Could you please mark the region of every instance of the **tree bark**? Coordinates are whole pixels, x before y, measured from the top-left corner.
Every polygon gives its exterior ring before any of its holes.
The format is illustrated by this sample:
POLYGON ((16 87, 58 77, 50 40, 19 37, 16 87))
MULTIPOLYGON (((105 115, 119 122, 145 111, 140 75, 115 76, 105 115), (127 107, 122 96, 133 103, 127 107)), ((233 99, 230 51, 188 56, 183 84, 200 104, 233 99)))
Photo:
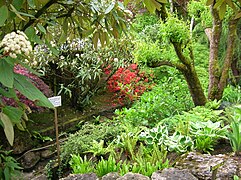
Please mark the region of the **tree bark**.
POLYGON ((236 31, 237 33, 237 28, 238 22, 240 18, 232 19, 229 20, 228 31, 227 43, 226 54, 224 62, 222 66, 223 67, 220 67, 218 54, 219 48, 220 38, 222 30, 222 22, 219 17, 218 11, 212 7, 215 3, 215 1, 214 0, 214 4, 211 6, 211 10, 213 18, 213 25, 210 43, 209 69, 209 81, 208 98, 211 100, 215 100, 213 99, 219 100, 222 98, 224 90, 226 86, 230 68, 232 63, 233 56, 235 45, 235 40, 237 36, 236 31))
POLYGON ((195 106, 204 106, 206 103, 206 98, 197 74, 194 68, 195 67, 190 67, 190 68, 185 70, 183 73, 184 76, 188 85, 189 89, 191 95, 195 106))
POLYGON ((235 46, 235 41, 237 34, 236 35, 237 25, 238 19, 234 19, 236 20, 230 20, 229 25, 229 29, 227 43, 227 48, 225 60, 223 65, 221 77, 219 82, 218 87, 219 90, 216 96, 216 99, 221 99, 223 94, 224 88, 226 87, 227 83, 227 81, 233 57, 233 54, 235 46))
MULTIPOLYGON (((210 46, 209 65, 209 83, 208 94, 208 98, 212 100, 216 99, 216 94, 217 94, 219 90, 218 87, 220 76, 221 75, 220 68, 218 62, 218 54, 220 39, 221 34, 222 30, 222 22, 219 17, 219 15, 216 9, 213 8, 213 6, 211 8, 211 12, 213 17, 213 25, 211 37, 210 42, 210 46)), ((215 1, 214 3, 213 5, 215 4, 215 1)))

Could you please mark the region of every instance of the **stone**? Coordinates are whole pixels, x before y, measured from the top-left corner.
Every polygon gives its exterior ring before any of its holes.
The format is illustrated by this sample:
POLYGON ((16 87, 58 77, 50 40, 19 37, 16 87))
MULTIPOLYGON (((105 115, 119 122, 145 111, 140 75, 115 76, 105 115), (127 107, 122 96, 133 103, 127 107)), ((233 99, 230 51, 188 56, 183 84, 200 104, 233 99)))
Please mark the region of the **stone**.
POLYGON ((72 174, 67 177, 60 179, 63 180, 98 180, 98 178, 96 174, 94 173, 89 173, 87 174, 72 174))
POLYGON ((55 153, 49 150, 43 150, 45 151, 41 151, 40 154, 42 158, 46 159, 52 157, 54 154, 55 153))
POLYGON ((102 179, 103 180, 116 180, 120 177, 122 177, 116 172, 112 172, 110 173, 109 173, 103 176, 102 179))
POLYGON ((221 166, 217 169, 216 180, 227 179, 233 179, 233 176, 237 174, 238 168, 238 162, 231 157, 227 155, 223 154, 215 155, 196 153, 198 152, 191 152, 186 155, 183 155, 180 160, 176 163, 175 167, 179 169, 188 169, 190 173, 191 173, 199 179, 212 179, 212 175, 214 171, 212 171, 212 167, 219 166, 221 166))
POLYGON ((130 172, 121 177, 117 178, 117 180, 150 180, 150 178, 141 174, 136 173, 132 173, 130 172))
POLYGON ((28 153, 24 154, 23 159, 22 157, 20 164, 21 164, 21 168, 22 167, 25 169, 30 169, 34 167, 40 160, 41 159, 40 156, 39 152, 26 152, 28 153))
POLYGON ((154 172, 151 177, 151 180, 198 180, 197 178, 190 173, 189 172, 188 170, 181 170, 174 168, 168 168, 166 169, 165 169, 161 171, 154 172))

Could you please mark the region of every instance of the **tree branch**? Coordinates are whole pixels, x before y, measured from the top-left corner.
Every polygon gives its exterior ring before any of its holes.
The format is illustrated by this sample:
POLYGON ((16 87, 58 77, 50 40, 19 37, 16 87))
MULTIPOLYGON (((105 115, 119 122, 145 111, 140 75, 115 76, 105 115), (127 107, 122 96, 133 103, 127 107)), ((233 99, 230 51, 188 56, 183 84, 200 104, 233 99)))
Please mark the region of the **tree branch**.
POLYGON ((157 61, 159 62, 152 63, 148 63, 147 66, 153 68, 163 66, 167 66, 176 68, 182 72, 185 72, 186 70, 186 68, 183 64, 170 62, 171 61, 157 61))
POLYGON ((36 20, 37 19, 52 5, 58 1, 56 0, 51 0, 43 6, 35 15, 34 18, 35 16, 34 20, 33 18, 29 20, 27 24, 23 27, 22 31, 26 30, 27 28, 33 24, 36 20))
POLYGON ((185 57, 182 51, 182 48, 180 43, 175 42, 171 41, 171 42, 173 45, 176 53, 179 59, 186 67, 190 67, 191 63, 187 57, 185 57))

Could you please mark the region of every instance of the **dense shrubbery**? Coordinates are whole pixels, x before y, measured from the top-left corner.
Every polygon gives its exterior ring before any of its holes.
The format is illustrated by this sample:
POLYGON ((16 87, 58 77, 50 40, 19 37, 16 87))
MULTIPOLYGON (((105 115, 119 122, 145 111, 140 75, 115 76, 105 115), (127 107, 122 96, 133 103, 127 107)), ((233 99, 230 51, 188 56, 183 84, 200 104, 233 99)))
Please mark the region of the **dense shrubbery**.
POLYGON ((184 82, 184 80, 182 80, 176 76, 172 77, 165 77, 149 92, 144 93, 141 97, 139 101, 134 104, 130 109, 125 108, 122 110, 115 111, 121 121, 123 121, 137 125, 153 126, 157 123, 162 119, 169 117, 181 112, 181 111, 190 109, 194 105, 192 105, 190 97, 187 92, 188 92, 187 86, 184 82), (173 83, 176 86, 172 86, 173 83))

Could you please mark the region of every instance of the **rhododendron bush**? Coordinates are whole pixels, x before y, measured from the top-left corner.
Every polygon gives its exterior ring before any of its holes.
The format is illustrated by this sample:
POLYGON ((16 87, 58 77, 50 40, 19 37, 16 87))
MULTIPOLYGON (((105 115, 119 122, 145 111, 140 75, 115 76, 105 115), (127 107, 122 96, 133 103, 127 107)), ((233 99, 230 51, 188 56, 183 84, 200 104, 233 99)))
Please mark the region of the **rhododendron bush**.
MULTIPOLYGON (((30 82, 36 86, 45 96, 49 97, 53 95, 52 91, 51 90, 48 85, 44 83, 44 81, 34 74, 29 72, 27 69, 19 65, 15 65, 14 67, 14 71, 15 73, 23 75, 29 78, 30 82)), ((25 96, 18 91, 16 89, 16 94, 19 100, 23 103, 33 111, 42 111, 43 109, 43 107, 38 106, 33 102, 35 101, 30 100, 25 96)), ((3 102, 7 105, 16 107, 18 105, 17 101, 13 98, 2 97, 3 102)))
MULTIPOLYGON (((5 35, 3 39, 0 43, 0 124, 3 128, 5 134, 9 143, 13 146, 14 136, 14 126, 16 125, 23 130, 25 125, 24 120, 26 120, 26 109, 37 107, 34 105, 46 107, 53 108, 53 106, 47 98, 35 85, 42 88, 42 92, 49 88, 36 76, 30 73, 24 68, 19 65, 26 66, 20 61, 30 57, 28 57, 32 50, 32 46, 27 37, 23 32, 17 31, 5 35)), ((49 93, 45 92, 46 96, 49 93)))
MULTIPOLYGON (((153 74, 148 74, 144 72, 139 70, 137 64, 131 64, 127 67, 120 67, 109 79, 107 83, 107 87, 110 92, 114 92, 115 93, 115 97, 118 99, 118 103, 122 104, 125 103, 129 102, 129 103, 136 99, 147 90, 151 89, 151 87, 155 84, 150 84, 151 80, 154 78, 153 74)), ((105 68, 105 74, 109 74, 111 70, 111 66, 107 66, 109 67, 105 68)))

